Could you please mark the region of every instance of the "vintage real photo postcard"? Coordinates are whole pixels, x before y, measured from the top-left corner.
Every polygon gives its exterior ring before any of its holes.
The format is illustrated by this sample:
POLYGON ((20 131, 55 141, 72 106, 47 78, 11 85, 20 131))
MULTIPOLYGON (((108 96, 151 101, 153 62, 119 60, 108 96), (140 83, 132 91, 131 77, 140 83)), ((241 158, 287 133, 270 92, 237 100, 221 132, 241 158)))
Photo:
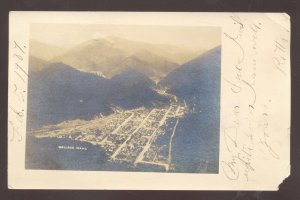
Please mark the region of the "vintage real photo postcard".
POLYGON ((174 190, 276 190, 281 182, 289 175, 290 97, 290 27, 289 16, 283 13, 194 13, 88 12, 11 12, 9 27, 9 94, 8 117, 8 188, 13 189, 151 189, 174 190))

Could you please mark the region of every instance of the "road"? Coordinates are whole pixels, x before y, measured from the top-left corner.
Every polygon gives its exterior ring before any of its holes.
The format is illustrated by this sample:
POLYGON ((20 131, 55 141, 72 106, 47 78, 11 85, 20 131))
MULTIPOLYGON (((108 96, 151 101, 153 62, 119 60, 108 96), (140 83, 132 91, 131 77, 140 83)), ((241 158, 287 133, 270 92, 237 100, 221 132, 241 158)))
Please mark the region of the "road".
POLYGON ((170 166, 172 159, 172 144, 173 138, 175 134, 176 130, 179 120, 178 118, 175 125, 176 126, 174 126, 172 134, 170 140, 169 144, 168 157, 168 162, 169 166, 170 166))
POLYGON ((146 117, 147 118, 144 118, 142 122, 139 125, 131 134, 118 148, 113 154, 111 157, 111 159, 115 160, 116 155, 119 154, 119 153, 123 147, 127 144, 127 140, 128 142, 132 137, 134 134, 135 133, 142 127, 148 118, 155 109, 152 109, 146 117))
POLYGON ((160 121, 158 128, 154 131, 148 140, 148 141, 144 147, 142 151, 136 159, 134 163, 135 164, 136 164, 143 161, 144 155, 147 150, 148 152, 148 150, 150 147, 153 139, 160 127, 161 126, 164 124, 167 116, 172 107, 170 106, 168 110, 166 112, 163 117, 160 121))
MULTIPOLYGON (((141 153, 140 153, 135 162, 135 164, 140 163, 150 164, 164 166, 167 172, 168 171, 169 171, 171 163, 172 157, 172 144, 173 138, 176 132, 177 125, 178 125, 179 120, 178 118, 173 128, 172 134, 170 138, 169 144, 168 155, 168 163, 153 162, 147 161, 143 161, 145 152, 147 152, 151 145, 153 137, 154 137, 156 132, 159 128, 157 129, 156 130, 151 136, 151 137, 148 141, 148 142, 141 153)), ((166 119, 166 117, 168 113, 171 109, 171 105, 170 107, 160 122, 160 123, 159 127, 163 124, 166 119)), ((176 113, 179 111, 179 108, 177 108, 176 113)))

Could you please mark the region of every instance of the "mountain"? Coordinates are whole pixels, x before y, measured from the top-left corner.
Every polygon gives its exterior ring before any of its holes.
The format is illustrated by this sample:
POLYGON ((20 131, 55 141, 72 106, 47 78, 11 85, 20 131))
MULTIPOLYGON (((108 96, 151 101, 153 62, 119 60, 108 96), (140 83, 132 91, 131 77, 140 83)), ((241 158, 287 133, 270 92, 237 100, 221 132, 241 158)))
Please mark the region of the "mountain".
POLYGON ((67 49, 47 44, 31 39, 29 42, 29 54, 34 57, 38 58, 42 60, 48 61, 59 55, 63 54, 67 49))
POLYGON ((29 64, 30 68, 29 70, 36 72, 43 70, 49 63, 48 62, 44 60, 31 55, 29 57, 29 64))
POLYGON ((157 101, 166 101, 166 99, 158 94, 152 88, 155 83, 143 74, 134 70, 130 70, 116 76, 110 80, 92 73, 84 72, 80 71, 62 63, 54 63, 46 66, 43 70, 36 72, 30 71, 30 77, 28 85, 28 128, 34 128, 49 124, 56 124, 67 120, 80 119, 89 120, 100 114, 106 115, 112 113, 112 107, 117 106, 123 108, 134 108, 142 106, 148 107, 157 101))
POLYGON ((107 82, 107 80, 96 75, 79 71, 61 63, 55 63, 50 65, 40 72, 35 72, 34 76, 29 75, 30 77, 28 85, 28 111, 29 127, 36 127, 47 124, 53 124, 61 122, 65 120, 78 119, 90 119, 94 117, 94 115, 101 113, 107 113, 112 112, 101 94, 105 93, 107 82))
MULTIPOLYGON (((221 48, 217 47, 174 69, 157 84, 140 68, 134 68, 134 62, 137 66, 149 59, 153 61, 151 51, 138 51, 126 57, 127 68, 119 71, 109 79, 91 72, 84 72, 62 63, 47 64, 39 70, 30 70, 28 98, 28 130, 49 124, 56 124, 67 120, 78 119, 89 120, 100 113, 104 115, 112 113, 115 106, 127 109, 136 108, 141 106, 148 107, 155 107, 160 104, 169 103, 169 99, 158 94, 154 89, 158 87, 166 88, 168 93, 176 95, 178 101, 185 102, 188 108, 188 112, 176 122, 177 126, 176 131, 172 138, 172 168, 177 173, 184 172, 203 173, 217 173, 219 165, 220 111, 220 86, 221 64, 221 48)), ((105 41, 94 47, 95 42, 91 43, 91 53, 94 49, 111 49, 109 41, 105 41)), ((105 55, 123 55, 125 52, 112 48, 111 52, 104 52, 105 55)), ((46 145, 49 138, 44 142, 39 140, 31 141, 39 145, 46 145)), ((29 149, 29 154, 34 155, 37 149, 29 149)), ((172 125, 176 121, 169 120, 166 124, 172 125)), ((70 156, 66 160, 74 160, 75 156, 70 156)), ((54 144, 61 143, 65 140, 60 139, 54 144)), ((85 56, 90 56, 85 50, 85 56)), ((38 161, 41 158, 39 152, 38 161)), ((100 151, 96 154, 102 155, 100 151)))
POLYGON ((152 53, 158 56, 163 57, 171 62, 173 62, 180 65, 184 63, 192 58, 198 56, 195 53, 181 47, 171 45, 163 44, 150 44, 150 43, 134 41, 114 36, 110 36, 105 39, 116 45, 116 47, 128 52, 130 54, 134 54, 143 51, 147 51, 152 53))
POLYGON ((179 67, 181 63, 189 59, 194 56, 191 52, 176 47, 168 46, 168 48, 162 45, 147 44, 147 43, 132 41, 116 37, 108 37, 105 38, 90 40, 74 47, 62 55, 56 57, 51 61, 58 62, 62 62, 83 71, 95 72, 99 72, 106 77, 110 78, 129 69, 133 69, 142 72, 152 79, 157 80, 165 76, 170 72, 179 67))
POLYGON ((219 46, 184 64, 179 68, 173 71, 160 81, 159 84, 160 86, 168 88, 169 92, 175 95, 180 99, 188 101, 192 101, 192 98, 199 100, 197 103, 197 105, 203 108, 207 107, 213 107, 219 103, 220 83, 221 50, 219 46))
POLYGON ((168 92, 176 95, 179 101, 184 101, 188 107, 189 112, 178 124, 175 135, 173 139, 172 153, 177 156, 172 157, 172 163, 175 163, 176 172, 183 172, 187 171, 200 173, 198 172, 214 173, 218 171, 219 161, 219 147, 220 121, 220 86, 221 64, 221 48, 217 47, 198 57, 184 64, 179 68, 169 74, 159 82, 160 87, 168 88, 168 92), (208 167, 203 168, 203 164, 208 167))
POLYGON ((111 98, 110 96, 111 101, 114 104, 127 109, 132 109, 132 108, 144 106, 145 107, 149 107, 153 106, 153 104, 157 102, 164 103, 168 102, 168 99, 160 95, 152 89, 155 87, 155 83, 145 75, 138 71, 130 69, 125 71, 122 73, 113 77, 111 80, 113 86, 111 92, 111 98))

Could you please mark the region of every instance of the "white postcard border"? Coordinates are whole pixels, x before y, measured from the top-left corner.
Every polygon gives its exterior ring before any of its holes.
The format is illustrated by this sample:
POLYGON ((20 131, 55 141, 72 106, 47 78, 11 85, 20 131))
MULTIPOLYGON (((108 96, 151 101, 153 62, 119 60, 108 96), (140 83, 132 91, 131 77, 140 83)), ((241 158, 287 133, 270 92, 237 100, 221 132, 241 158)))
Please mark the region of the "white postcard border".
POLYGON ((279 185, 290 173, 289 147, 290 131, 290 27, 289 15, 282 13, 202 13, 108 12, 26 12, 16 11, 10 12, 9 31, 9 60, 8 155, 8 188, 13 189, 93 189, 176 190, 277 190, 279 185), (217 26, 222 27, 222 59, 221 92, 220 163, 219 174, 156 173, 142 172, 63 171, 53 170, 25 170, 25 147, 28 70, 29 27, 31 23, 118 24, 147 25, 182 26, 217 26), (255 79, 255 83, 251 82, 255 79))

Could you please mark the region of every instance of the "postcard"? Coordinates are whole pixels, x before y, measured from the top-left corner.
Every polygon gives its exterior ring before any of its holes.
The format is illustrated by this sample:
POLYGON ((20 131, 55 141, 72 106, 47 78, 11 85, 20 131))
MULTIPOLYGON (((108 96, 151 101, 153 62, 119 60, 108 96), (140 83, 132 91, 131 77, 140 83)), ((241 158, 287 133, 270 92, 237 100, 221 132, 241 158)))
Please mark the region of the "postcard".
POLYGON ((8 188, 13 189, 93 189, 168 190, 277 190, 279 185, 290 173, 290 65, 290 17, 284 13, 234 13, 140 12, 32 12, 12 11, 9 17, 9 67, 8 132, 8 188))

